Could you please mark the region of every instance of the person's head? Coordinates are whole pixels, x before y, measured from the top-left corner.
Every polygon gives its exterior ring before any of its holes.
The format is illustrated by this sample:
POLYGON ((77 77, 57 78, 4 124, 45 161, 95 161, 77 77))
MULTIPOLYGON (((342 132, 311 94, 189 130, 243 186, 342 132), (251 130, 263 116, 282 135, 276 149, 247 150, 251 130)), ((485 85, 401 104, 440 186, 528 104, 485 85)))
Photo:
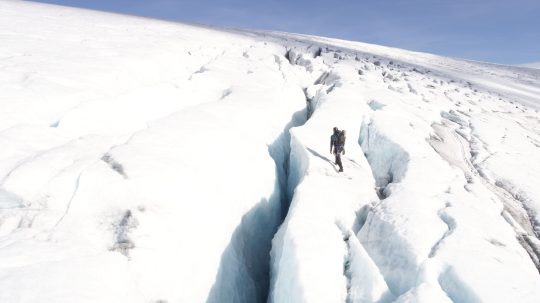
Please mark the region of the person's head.
POLYGON ((346 132, 347 131, 343 130, 341 131, 344 136, 346 133, 346 132))
POLYGON ((334 127, 333 130, 334 133, 336 133, 340 130, 336 127, 334 127))

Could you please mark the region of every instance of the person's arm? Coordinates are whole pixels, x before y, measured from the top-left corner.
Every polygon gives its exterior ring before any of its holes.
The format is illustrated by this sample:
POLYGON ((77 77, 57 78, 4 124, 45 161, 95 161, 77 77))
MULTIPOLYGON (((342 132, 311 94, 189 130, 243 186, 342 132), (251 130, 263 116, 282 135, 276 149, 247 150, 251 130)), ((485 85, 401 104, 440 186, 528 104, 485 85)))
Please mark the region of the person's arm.
POLYGON ((330 141, 330 153, 332 153, 333 143, 333 136, 332 134, 330 141))

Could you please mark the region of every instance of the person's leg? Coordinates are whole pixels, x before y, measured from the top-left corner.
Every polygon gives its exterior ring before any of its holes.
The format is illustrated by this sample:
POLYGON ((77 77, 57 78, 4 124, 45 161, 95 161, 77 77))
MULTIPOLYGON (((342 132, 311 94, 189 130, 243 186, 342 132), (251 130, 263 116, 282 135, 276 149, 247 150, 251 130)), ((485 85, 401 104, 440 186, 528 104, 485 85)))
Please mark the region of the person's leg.
POLYGON ((341 155, 340 153, 336 153, 336 162, 340 169, 339 170, 341 173, 343 170, 343 168, 341 159, 341 155))

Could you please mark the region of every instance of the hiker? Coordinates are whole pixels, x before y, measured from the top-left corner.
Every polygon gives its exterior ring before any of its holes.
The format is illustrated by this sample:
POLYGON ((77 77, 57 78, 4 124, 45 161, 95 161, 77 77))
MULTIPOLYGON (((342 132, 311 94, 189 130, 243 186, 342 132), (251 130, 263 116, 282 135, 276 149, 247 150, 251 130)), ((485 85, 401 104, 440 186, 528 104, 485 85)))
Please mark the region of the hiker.
POLYGON ((333 127, 333 133, 331 137, 330 148, 330 152, 334 154, 335 156, 335 164, 339 166, 339 172, 343 172, 343 167, 341 159, 341 154, 345 154, 345 150, 344 148, 346 136, 345 135, 345 130, 340 131, 337 127, 333 127))

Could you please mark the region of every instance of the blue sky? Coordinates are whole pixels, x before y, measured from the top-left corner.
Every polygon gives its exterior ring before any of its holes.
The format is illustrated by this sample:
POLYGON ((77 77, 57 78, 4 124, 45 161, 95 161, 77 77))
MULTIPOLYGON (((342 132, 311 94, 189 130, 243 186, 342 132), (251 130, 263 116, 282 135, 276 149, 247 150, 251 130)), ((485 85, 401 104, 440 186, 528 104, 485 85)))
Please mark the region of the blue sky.
POLYGON ((468 59, 509 64, 540 62, 540 0, 342 0, 338 1, 300 0, 276 0, 258 1, 236 0, 74 0, 37 0, 43 2, 180 21, 231 27, 277 30, 333 37, 378 44, 468 59))

